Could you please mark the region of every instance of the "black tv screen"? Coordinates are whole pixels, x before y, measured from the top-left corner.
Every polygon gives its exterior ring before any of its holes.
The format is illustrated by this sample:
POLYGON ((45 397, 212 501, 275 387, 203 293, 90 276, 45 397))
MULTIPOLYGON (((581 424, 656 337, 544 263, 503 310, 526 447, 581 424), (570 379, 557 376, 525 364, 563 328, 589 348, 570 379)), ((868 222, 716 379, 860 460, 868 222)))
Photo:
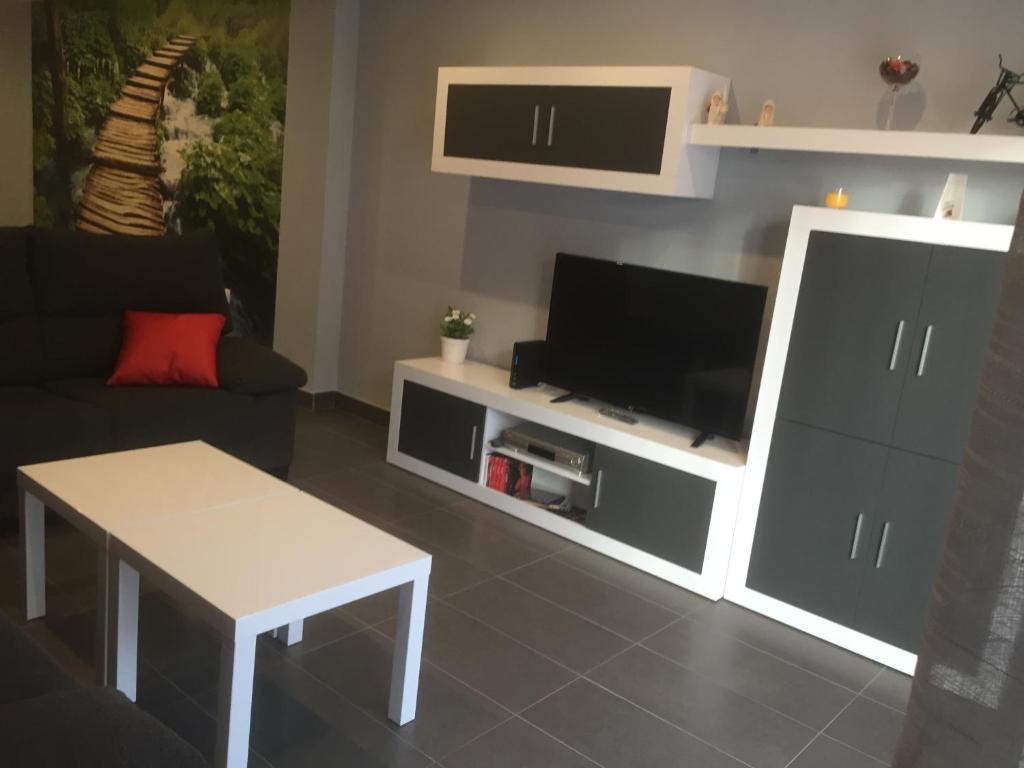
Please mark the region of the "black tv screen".
POLYGON ((742 438, 767 292, 765 287, 565 254, 557 254, 547 333, 546 382, 578 394, 593 397, 617 406, 667 419, 696 429, 734 439, 742 438))

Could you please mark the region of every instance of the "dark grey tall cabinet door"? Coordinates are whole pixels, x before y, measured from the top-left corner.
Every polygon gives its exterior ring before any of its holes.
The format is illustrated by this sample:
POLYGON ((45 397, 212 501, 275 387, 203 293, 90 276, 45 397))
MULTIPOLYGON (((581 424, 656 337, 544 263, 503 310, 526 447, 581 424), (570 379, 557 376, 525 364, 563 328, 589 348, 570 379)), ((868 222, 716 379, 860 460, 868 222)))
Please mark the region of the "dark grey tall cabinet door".
POLYGON ((659 174, 661 169, 671 89, 652 87, 553 86, 546 115, 545 150, 543 162, 556 165, 603 170, 659 174))
POLYGON ((855 620, 855 629, 916 654, 919 648, 927 608, 951 516, 958 465, 899 450, 890 450, 876 521, 866 553, 869 562, 855 620))
POLYGON ((539 86, 453 84, 448 89, 444 151, 446 156, 515 162, 544 162, 542 150, 546 147, 548 108, 550 87, 539 86))
POLYGON ((909 364, 892 442, 896 446, 956 463, 960 462, 966 445, 983 362, 992 328, 1006 254, 936 246, 932 256, 915 336, 910 341, 909 364))
POLYGON ((479 479, 486 408, 481 406, 406 380, 404 384, 398 447, 400 452, 472 481, 479 479))
POLYGON ((586 518, 587 527, 645 551, 697 572, 702 570, 715 491, 715 482, 599 445, 595 451, 592 469, 593 501, 586 518))
POLYGON ((882 443, 890 441, 916 328, 916 322, 932 246, 881 239, 815 232, 810 237, 777 415, 791 420, 882 443))
POLYGON ((853 621, 870 549, 869 540, 888 450, 884 446, 778 419, 774 431, 747 580, 748 587, 818 615, 848 625, 853 621))

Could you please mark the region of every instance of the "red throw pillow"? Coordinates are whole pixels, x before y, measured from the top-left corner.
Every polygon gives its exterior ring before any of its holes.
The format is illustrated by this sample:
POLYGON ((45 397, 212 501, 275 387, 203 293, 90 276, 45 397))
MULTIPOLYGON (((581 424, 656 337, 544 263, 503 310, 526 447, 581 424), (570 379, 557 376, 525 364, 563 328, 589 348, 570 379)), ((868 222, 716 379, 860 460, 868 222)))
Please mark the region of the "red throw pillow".
POLYGON ((122 345, 113 375, 107 381, 107 385, 183 385, 218 388, 216 349, 226 318, 220 314, 190 314, 126 311, 124 315, 122 345))

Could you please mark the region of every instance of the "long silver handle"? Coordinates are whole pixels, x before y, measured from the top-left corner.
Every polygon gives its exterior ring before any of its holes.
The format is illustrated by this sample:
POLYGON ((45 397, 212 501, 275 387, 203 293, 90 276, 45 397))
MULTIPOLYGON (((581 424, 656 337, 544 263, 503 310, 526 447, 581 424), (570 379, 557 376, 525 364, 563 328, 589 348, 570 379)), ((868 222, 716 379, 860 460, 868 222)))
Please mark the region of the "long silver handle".
POLYGON ((891 371, 895 370, 898 359, 901 343, 906 324, 904 320, 900 320, 897 329, 890 359, 889 370, 891 371))
POLYGON ((926 330, 923 342, 921 354, 917 371, 917 376, 920 377, 924 374, 931 340, 932 338, 934 326, 929 324, 926 330))
POLYGON ((553 141, 555 122, 555 118, 556 110, 554 105, 550 109, 548 130, 547 145, 549 147, 553 146, 553 141))
POLYGON ((864 517, 864 513, 858 514, 854 532, 850 555, 850 559, 852 560, 856 558, 862 532, 864 517))
POLYGON ((882 566, 887 546, 891 524, 889 521, 884 524, 875 563, 876 570, 882 566))
POLYGON ((600 503, 603 474, 603 470, 598 470, 596 476, 593 508, 597 509, 600 503))
POLYGON ((471 442, 469 457, 470 461, 474 460, 475 456, 475 449, 478 427, 474 425, 472 429, 471 442))
POLYGON ((532 145, 537 146, 539 125, 540 106, 535 104, 532 134, 532 145))

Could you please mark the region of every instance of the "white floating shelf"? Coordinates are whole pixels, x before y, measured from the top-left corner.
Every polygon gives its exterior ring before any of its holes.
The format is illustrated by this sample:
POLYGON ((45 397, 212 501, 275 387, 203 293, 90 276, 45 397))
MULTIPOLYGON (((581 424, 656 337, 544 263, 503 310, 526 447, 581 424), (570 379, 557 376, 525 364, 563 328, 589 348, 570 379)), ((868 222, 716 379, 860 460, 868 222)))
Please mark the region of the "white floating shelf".
POLYGON ((564 466, 531 454, 503 446, 496 445, 492 442, 487 444, 487 449, 493 452, 498 453, 534 466, 588 487, 591 483, 591 475, 576 472, 564 466))
POLYGON ((1019 164, 1024 164, 1024 137, 1013 136, 906 131, 896 131, 773 126, 769 127, 695 124, 690 127, 689 143, 698 146, 907 157, 1019 164))

